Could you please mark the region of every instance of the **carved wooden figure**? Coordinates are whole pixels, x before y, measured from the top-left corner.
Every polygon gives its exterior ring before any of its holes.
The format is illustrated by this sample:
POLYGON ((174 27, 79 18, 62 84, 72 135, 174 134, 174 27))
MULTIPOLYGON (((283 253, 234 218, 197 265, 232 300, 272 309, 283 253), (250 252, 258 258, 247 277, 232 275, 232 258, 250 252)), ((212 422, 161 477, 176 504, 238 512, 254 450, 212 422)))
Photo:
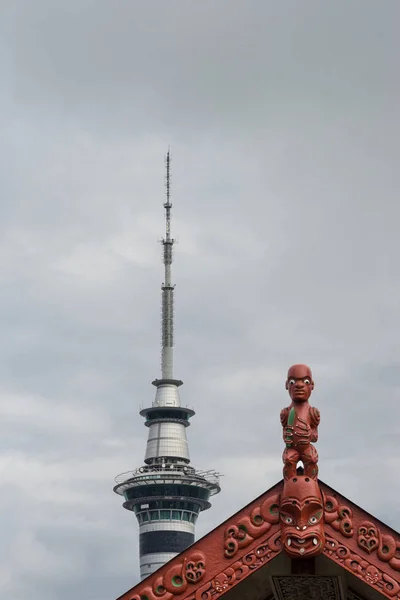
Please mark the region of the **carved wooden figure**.
POLYGON ((304 475, 310 478, 317 479, 318 471, 318 454, 312 443, 318 441, 318 433, 317 429, 320 421, 320 414, 318 409, 310 406, 308 401, 314 386, 311 370, 307 365, 301 364, 291 366, 287 374, 286 387, 292 400, 291 405, 281 411, 280 417, 283 428, 283 437, 286 447, 283 453, 284 468, 283 473, 285 481, 296 476, 296 468, 299 461, 304 463, 304 475))
POLYGON ((283 438, 285 445, 283 456, 284 467, 283 472, 284 482, 279 509, 283 547, 287 554, 293 558, 307 558, 322 553, 325 544, 324 521, 324 503, 317 479, 318 471, 318 454, 312 443, 317 441, 318 437, 317 429, 320 419, 319 411, 309 405, 308 401, 314 386, 311 370, 307 365, 297 364, 290 367, 287 375, 286 386, 292 401, 290 405, 281 411, 280 417, 283 428, 283 438), (296 467, 301 460, 304 466, 304 472, 296 467))

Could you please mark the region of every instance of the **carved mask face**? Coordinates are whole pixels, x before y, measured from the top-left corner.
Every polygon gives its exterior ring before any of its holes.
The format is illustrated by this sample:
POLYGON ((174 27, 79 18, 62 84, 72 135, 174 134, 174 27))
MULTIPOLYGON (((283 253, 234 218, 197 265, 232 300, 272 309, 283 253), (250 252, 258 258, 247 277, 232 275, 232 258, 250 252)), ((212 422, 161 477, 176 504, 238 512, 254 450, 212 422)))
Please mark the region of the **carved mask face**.
POLYGON ((379 534, 375 524, 368 521, 364 521, 360 526, 358 530, 358 544, 365 550, 370 553, 378 548, 379 542, 379 534))
POLYGON ((321 553, 324 547, 325 541, 323 513, 323 500, 317 481, 305 476, 297 476, 285 482, 280 505, 281 538, 284 549, 292 558, 310 557, 321 553))

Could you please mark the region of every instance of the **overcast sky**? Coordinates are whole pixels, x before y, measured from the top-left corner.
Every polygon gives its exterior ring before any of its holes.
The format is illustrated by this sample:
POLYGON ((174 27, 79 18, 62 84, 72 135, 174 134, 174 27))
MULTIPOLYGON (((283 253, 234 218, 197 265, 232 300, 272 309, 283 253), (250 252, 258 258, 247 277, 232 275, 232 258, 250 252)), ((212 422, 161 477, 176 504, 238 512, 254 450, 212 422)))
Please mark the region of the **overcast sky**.
POLYGON ((198 519, 198 538, 281 479, 282 440, 278 413, 289 402, 284 387, 286 369, 296 361, 312 365, 316 387, 311 401, 321 410, 319 450, 321 479, 394 528, 400 529, 399 484, 400 393, 399 161, 400 153, 399 0, 168 1, 98 0, 3 0, 0 4, 0 281, 0 591, 14 600, 113 600, 138 581, 138 526, 112 491, 114 475, 142 465, 148 431, 137 411, 152 402, 155 390, 149 383, 160 374, 160 285, 164 277, 159 240, 163 233, 164 153, 172 145, 173 234, 177 239, 173 276, 176 286, 175 376, 184 380, 180 398, 197 412, 188 431, 193 466, 223 472, 222 492, 198 519))

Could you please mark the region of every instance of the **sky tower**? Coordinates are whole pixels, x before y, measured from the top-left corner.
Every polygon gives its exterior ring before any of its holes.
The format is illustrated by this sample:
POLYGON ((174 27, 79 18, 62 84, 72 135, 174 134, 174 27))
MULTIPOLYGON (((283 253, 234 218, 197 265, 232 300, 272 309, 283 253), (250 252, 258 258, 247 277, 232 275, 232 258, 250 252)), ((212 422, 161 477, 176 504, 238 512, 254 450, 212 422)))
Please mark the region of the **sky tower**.
POLYGON ((210 496, 220 492, 219 476, 214 470, 200 471, 191 467, 186 431, 194 411, 180 404, 179 389, 183 382, 173 377, 174 289, 171 270, 174 240, 171 235, 170 167, 171 159, 169 150, 166 156, 166 200, 164 204, 166 232, 162 242, 163 247, 164 281, 162 285, 161 370, 161 379, 156 379, 151 383, 157 388, 152 406, 139 411, 145 419, 145 425, 149 428, 147 444, 143 465, 132 472, 124 473, 116 477, 114 491, 124 497, 123 507, 134 512, 139 524, 139 546, 141 579, 145 578, 195 541, 195 524, 199 513, 211 507, 210 496))

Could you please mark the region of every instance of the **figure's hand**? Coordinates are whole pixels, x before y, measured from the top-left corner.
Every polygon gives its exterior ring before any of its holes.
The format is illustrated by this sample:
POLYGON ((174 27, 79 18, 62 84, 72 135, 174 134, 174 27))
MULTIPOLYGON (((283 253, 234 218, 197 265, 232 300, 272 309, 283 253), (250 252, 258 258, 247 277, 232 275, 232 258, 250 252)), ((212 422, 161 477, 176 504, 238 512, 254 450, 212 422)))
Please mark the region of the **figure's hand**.
POLYGON ((313 442, 314 443, 318 441, 318 426, 320 422, 320 413, 318 409, 314 407, 310 407, 310 416, 312 432, 311 433, 311 442, 313 442))
POLYGON ((317 428, 320 423, 320 411, 315 407, 310 407, 310 412, 309 412, 311 420, 311 425, 317 428))
POLYGON ((293 440, 294 428, 293 426, 287 425, 284 430, 284 439, 287 448, 291 448, 293 444, 293 440))
POLYGON ((297 438, 297 445, 309 445, 311 438, 311 428, 308 423, 299 417, 296 425, 296 429, 295 434, 297 438))

